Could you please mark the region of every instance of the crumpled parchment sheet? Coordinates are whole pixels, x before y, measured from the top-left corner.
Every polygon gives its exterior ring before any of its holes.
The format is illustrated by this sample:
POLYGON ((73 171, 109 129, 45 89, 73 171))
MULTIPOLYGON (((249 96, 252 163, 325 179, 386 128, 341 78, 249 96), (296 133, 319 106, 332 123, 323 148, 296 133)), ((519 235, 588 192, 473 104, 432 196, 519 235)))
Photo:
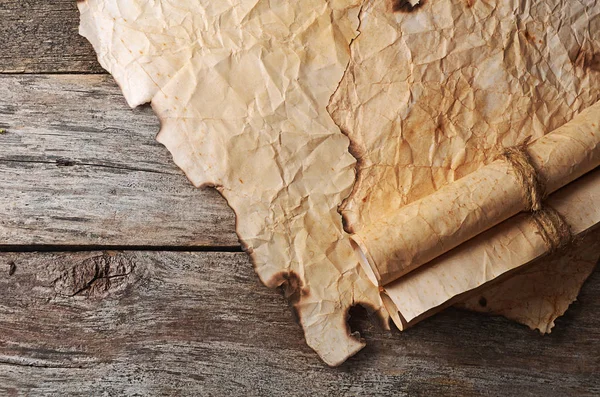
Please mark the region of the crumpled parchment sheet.
POLYGON ((349 44, 357 33, 360 0, 303 0, 291 2, 276 2, 259 0, 223 1, 201 0, 192 1, 88 0, 79 3, 82 19, 80 32, 92 42, 101 63, 115 78, 132 107, 149 101, 162 122, 158 140, 170 150, 176 163, 196 186, 213 185, 222 193, 237 215, 237 233, 253 260, 258 275, 267 286, 274 287, 284 284, 305 332, 307 342, 330 366, 339 364, 362 348, 365 343, 351 334, 346 323, 347 311, 353 304, 362 303, 386 317, 376 288, 363 276, 348 239, 344 233, 337 207, 349 193, 355 178, 355 160, 348 152, 348 138, 341 133, 328 114, 326 107, 341 78, 349 60, 349 44))

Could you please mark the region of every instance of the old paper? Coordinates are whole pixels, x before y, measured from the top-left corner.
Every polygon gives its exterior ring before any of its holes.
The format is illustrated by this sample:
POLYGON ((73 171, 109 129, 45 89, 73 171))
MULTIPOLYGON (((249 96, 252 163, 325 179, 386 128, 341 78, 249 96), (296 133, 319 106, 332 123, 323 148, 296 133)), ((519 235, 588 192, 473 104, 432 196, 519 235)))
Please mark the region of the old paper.
POLYGON ((362 274, 348 237, 344 234, 337 208, 354 183, 355 160, 348 152, 348 138, 343 135, 327 113, 326 106, 341 79, 349 59, 349 44, 357 33, 360 0, 303 0, 292 2, 279 2, 252 0, 230 1, 199 0, 195 1, 89 0, 78 3, 82 18, 80 32, 93 43, 101 64, 115 77, 131 107, 150 101, 162 123, 158 138, 171 152, 175 161, 196 186, 213 185, 221 192, 237 215, 237 232, 262 281, 270 287, 284 285, 304 329, 307 342, 330 366, 339 364, 362 348, 365 342, 351 335, 346 323, 347 311, 353 305, 362 303, 386 318, 377 289, 362 274))
MULTIPOLYGON (((600 6, 596 1, 576 3, 554 0, 530 2, 500 2, 439 0, 418 2, 414 7, 404 2, 373 0, 365 3, 361 13, 360 34, 351 46, 351 62, 329 107, 335 121, 351 139, 351 151, 358 160, 357 181, 350 196, 341 208, 347 232, 359 234, 378 222, 382 215, 390 214, 485 166, 500 148, 517 145, 529 137, 534 140, 563 125, 600 99, 600 30, 597 25, 600 6)), ((467 256, 456 256, 455 261, 480 270, 472 275, 464 270, 457 274, 449 272, 446 279, 437 279, 430 268, 423 272, 433 284, 411 295, 409 307, 398 308, 416 321, 425 313, 471 286, 478 286, 494 277, 485 273, 487 261, 481 255, 467 256), (463 280, 454 291, 445 281, 454 278, 463 280), (430 299, 430 294, 444 297, 430 299)), ((569 293, 557 288, 553 299, 570 304, 582 284, 566 283, 571 289, 569 293)), ((511 259, 513 250, 489 242, 486 253, 503 252, 511 259)), ((526 276, 531 284, 546 283, 544 277, 537 273, 526 276)), ((522 312, 512 318, 531 318, 529 306, 521 305, 522 312)), ((587 203, 595 204, 593 195, 587 203)), ((395 316, 400 328, 404 324, 395 316)))
POLYGON ((485 165, 501 147, 517 145, 528 137, 536 139, 559 127, 600 99, 600 66, 595 62, 600 53, 600 29, 596 28, 600 6, 596 1, 575 4, 559 0, 549 0, 524 3, 517 1, 491 4, 483 1, 427 1, 408 12, 390 12, 388 0, 374 0, 365 3, 361 15, 360 34, 352 44, 350 64, 329 108, 335 121, 351 139, 351 150, 359 160, 358 180, 351 195, 342 208, 348 230, 354 232, 375 222, 382 213, 388 213, 434 192, 446 184, 467 175, 485 165))
POLYGON ((362 271, 336 209, 350 193, 355 179, 355 160, 348 152, 348 144, 359 157, 359 179, 343 211, 351 231, 383 209, 395 208, 429 194, 442 185, 481 167, 490 148, 515 144, 525 135, 536 138, 560 126, 598 99, 595 56, 598 41, 582 28, 597 14, 595 4, 567 6, 557 1, 543 1, 539 6, 501 5, 456 1, 401 2, 348 0, 300 0, 296 2, 276 2, 263 0, 211 1, 80 0, 81 32, 92 43, 103 67, 115 77, 131 107, 150 101, 162 124, 158 140, 166 145, 174 159, 196 186, 213 185, 223 194, 237 215, 237 232, 262 281, 269 286, 284 286, 300 319, 308 343, 330 365, 338 365, 365 345, 349 332, 346 322, 348 307, 362 303, 386 318, 379 292, 362 271), (563 64, 548 63, 548 51, 521 50, 528 41, 546 39, 563 64), (548 15, 552 21, 569 20, 550 38, 543 34, 548 15), (478 81, 474 69, 497 70, 496 79, 478 81), (330 109, 351 140, 344 136, 325 108, 342 80, 330 109), (364 56, 372 61, 357 77, 358 61, 364 56), (506 45, 505 59, 492 52, 506 45), (366 185, 373 187, 373 198, 365 196, 366 185), (398 52, 396 39, 409 44, 398 52), (398 175, 390 180, 382 168, 398 175), (522 16, 532 14, 535 24, 522 16), (400 196, 391 194, 402 185, 400 196))
MULTIPOLYGON (((441 309, 459 300, 469 297, 475 290, 500 277, 507 276, 522 266, 533 263, 535 259, 540 258, 536 264, 555 261, 563 264, 567 261, 561 256, 574 257, 567 252, 553 257, 542 257, 548 253, 548 245, 529 214, 523 213, 494 227, 394 282, 385 286, 383 290, 384 302, 398 327, 404 329, 441 309)), ((597 226, 600 219, 600 207, 597 203, 600 192, 600 168, 556 192, 546 202, 562 215, 574 234, 584 236, 597 226)), ((574 294, 571 289, 568 294, 558 294, 560 304, 568 306, 574 294)), ((490 295, 490 307, 496 307, 493 298, 497 295, 490 295)), ((548 275, 548 281, 555 277, 555 273, 548 275)), ((600 251, 594 251, 585 257, 594 253, 599 257, 600 251)), ((572 280, 565 281, 565 285, 573 284, 572 280)), ((516 298, 505 296, 504 301, 516 298)), ((575 269, 581 265, 570 263, 575 269)), ((560 268, 556 273, 564 272, 560 268)), ((521 313, 526 317, 529 313, 521 313)), ((555 293, 563 289, 559 288, 555 293)))
MULTIPOLYGON (((501 158, 452 183, 447 184, 435 192, 398 209, 392 213, 383 213, 379 219, 352 236, 358 245, 366 272, 376 285, 386 285, 422 265, 427 263, 490 228, 522 211, 542 210, 542 197, 571 182, 600 165, 600 103, 599 101, 567 123, 530 144, 516 149, 513 155, 519 155, 523 164, 501 158), (523 181, 527 177, 532 181, 523 181)), ((470 272, 469 265, 479 268, 479 260, 465 263, 462 268, 462 272, 470 272)), ((588 217, 585 223, 600 224, 600 213, 594 218, 588 217)), ((532 224, 532 230, 537 231, 537 227, 532 224)), ((576 228, 580 225, 571 225, 576 228)))
POLYGON ((580 288, 583 283, 593 271, 600 258, 600 228, 583 235, 575 244, 559 255, 536 261, 534 265, 525 267, 505 280, 472 293, 470 298, 456 305, 470 310, 501 315, 528 326, 533 329, 537 329, 542 333, 549 333, 554 326, 554 320, 565 313, 570 304, 576 300, 580 288))

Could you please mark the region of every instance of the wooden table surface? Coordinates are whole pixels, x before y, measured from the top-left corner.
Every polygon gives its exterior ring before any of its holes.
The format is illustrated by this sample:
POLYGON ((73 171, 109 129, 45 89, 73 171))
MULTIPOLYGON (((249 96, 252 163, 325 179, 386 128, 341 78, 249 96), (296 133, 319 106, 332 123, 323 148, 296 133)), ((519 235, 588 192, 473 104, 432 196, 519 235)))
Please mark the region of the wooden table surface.
POLYGON ((0 137, 0 395, 330 395, 502 395, 535 396, 592 395, 600 393, 600 272, 596 272, 550 336, 543 336, 505 319, 449 309, 403 333, 383 331, 360 307, 351 312, 350 326, 369 342, 367 347, 339 368, 328 368, 304 342, 302 332, 282 295, 261 285, 234 234, 234 215, 216 191, 194 189, 171 159, 166 149, 154 141, 159 125, 149 108, 129 109, 112 78, 101 69, 89 44, 77 34, 78 16, 74 0, 0 0, 0 129, 7 130, 0 137))

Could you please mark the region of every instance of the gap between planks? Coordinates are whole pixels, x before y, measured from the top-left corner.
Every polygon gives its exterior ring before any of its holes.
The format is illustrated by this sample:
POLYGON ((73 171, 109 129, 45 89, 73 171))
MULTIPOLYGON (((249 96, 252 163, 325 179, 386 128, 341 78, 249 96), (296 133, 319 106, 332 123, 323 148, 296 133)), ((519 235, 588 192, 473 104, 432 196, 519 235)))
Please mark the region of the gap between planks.
POLYGON ((121 252, 136 251, 169 252, 212 252, 235 253, 240 253, 244 252, 241 246, 168 246, 142 245, 123 246, 109 245, 4 245, 0 244, 0 253, 33 253, 37 252, 50 253, 73 252, 106 251, 117 251, 121 252))

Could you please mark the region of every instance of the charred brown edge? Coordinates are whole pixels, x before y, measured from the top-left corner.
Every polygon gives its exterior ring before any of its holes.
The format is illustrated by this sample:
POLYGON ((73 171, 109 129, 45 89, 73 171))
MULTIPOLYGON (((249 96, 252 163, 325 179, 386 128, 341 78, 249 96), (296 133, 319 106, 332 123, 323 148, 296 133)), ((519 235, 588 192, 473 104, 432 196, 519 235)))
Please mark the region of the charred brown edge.
POLYGON ((293 305, 299 302, 301 297, 309 294, 308 290, 303 287, 303 283, 300 277, 296 273, 292 271, 278 273, 280 274, 274 277, 278 280, 277 284, 279 285, 278 287, 282 292, 285 298, 293 305))
POLYGON ((356 324, 351 319, 359 320, 366 318, 369 322, 377 325, 383 329, 391 329, 390 324, 393 324, 390 317, 383 315, 381 310, 379 310, 371 304, 362 302, 356 302, 347 310, 347 325, 349 334, 360 338, 359 333, 364 330, 358 329, 353 329, 352 326, 356 324))
POLYGON ((292 271, 283 271, 276 274, 269 280, 263 283, 270 288, 275 288, 280 291, 284 298, 287 300, 295 321, 299 324, 301 323, 301 316, 299 311, 297 305, 303 296, 309 296, 309 290, 305 288, 299 275, 292 271))
POLYGON ((580 48, 575 56, 572 60, 573 65, 580 68, 585 70, 589 70, 597 72, 600 72, 600 53, 595 53, 591 51, 583 49, 581 46, 580 48))
POLYGON ((392 12, 409 13, 417 11, 420 8, 426 3, 426 0, 420 0, 416 5, 412 5, 409 0, 388 0, 390 3, 390 8, 392 12))

